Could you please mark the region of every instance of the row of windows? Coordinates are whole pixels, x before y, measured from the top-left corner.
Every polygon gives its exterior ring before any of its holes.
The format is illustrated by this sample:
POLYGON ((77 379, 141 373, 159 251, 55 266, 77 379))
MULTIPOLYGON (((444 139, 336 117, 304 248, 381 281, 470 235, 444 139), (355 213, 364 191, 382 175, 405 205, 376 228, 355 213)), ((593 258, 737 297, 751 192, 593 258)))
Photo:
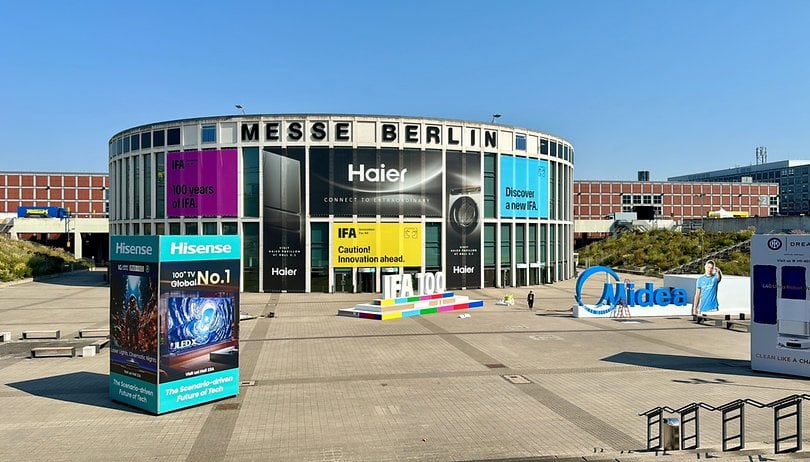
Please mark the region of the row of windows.
MULTIPOLYGON (((218 140, 218 125, 214 123, 198 125, 193 125, 148 131, 124 136, 111 140, 109 148, 109 158, 122 154, 142 150, 184 145, 188 146, 197 145, 198 138, 201 144, 216 144, 218 140)), ((539 138, 538 154, 559 158, 574 163, 574 149, 567 144, 546 138, 539 138)), ((236 123, 230 122, 223 129, 227 134, 223 136, 221 142, 226 144, 235 142, 234 136, 236 128, 236 123)), ((518 151, 527 151, 527 136, 523 134, 516 134, 514 149, 518 151)))

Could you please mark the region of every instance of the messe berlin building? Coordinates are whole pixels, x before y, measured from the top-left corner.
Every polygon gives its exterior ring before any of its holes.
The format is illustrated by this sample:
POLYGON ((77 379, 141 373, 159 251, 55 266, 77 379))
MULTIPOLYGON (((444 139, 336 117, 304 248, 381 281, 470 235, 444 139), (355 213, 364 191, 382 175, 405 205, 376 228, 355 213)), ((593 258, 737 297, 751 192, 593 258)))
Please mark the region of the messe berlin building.
POLYGON ((547 283, 573 277, 573 147, 568 141, 545 133, 517 127, 456 120, 392 116, 340 115, 244 115, 187 119, 143 125, 117 133, 109 142, 110 194, 110 232, 114 235, 240 235, 242 239, 242 290, 250 292, 379 292, 382 274, 443 272, 447 288, 509 287, 547 283))

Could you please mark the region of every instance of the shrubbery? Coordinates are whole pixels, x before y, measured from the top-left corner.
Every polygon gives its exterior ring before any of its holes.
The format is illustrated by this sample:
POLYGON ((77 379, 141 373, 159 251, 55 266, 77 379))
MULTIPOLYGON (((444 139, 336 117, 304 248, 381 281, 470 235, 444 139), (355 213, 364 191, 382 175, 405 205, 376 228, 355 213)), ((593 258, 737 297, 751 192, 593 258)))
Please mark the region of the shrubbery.
POLYGON ((61 272, 65 270, 65 266, 69 265, 75 268, 90 267, 89 263, 75 258, 70 254, 61 249, 57 249, 21 240, 16 240, 0 237, 0 281, 5 282, 61 272))
MULTIPOLYGON (((750 239, 754 232, 748 230, 739 232, 708 233, 698 230, 686 233, 664 230, 653 230, 644 232, 638 231, 627 232, 618 237, 594 243, 579 250, 579 262, 583 264, 598 265, 642 271, 650 275, 659 275, 666 271, 750 239)), ((734 252, 727 259, 716 258, 717 263, 726 275, 748 275, 750 271, 750 253, 734 252)))

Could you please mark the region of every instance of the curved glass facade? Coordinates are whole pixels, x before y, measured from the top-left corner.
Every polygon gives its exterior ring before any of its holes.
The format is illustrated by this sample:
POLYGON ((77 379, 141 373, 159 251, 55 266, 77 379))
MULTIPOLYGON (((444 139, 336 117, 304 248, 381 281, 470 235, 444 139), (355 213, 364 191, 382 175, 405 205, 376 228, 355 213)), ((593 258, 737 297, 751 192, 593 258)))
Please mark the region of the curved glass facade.
POLYGON ((110 233, 119 235, 198 234, 240 235, 242 239, 242 291, 334 292, 379 292, 382 274, 443 271, 448 288, 510 287, 547 283, 573 277, 573 146, 560 137, 521 128, 465 121, 392 116, 316 115, 240 115, 180 120, 141 126, 118 133, 109 142, 110 179, 110 233))

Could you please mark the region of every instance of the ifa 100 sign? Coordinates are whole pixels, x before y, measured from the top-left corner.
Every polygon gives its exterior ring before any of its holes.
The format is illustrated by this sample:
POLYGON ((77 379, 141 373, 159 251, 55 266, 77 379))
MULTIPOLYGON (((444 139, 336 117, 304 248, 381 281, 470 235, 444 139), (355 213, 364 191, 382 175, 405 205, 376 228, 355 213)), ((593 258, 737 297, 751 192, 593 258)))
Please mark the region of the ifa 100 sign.
POLYGON ((637 287, 634 283, 627 281, 622 281, 618 274, 610 268, 602 266, 595 266, 587 269, 577 278, 576 287, 574 317, 593 317, 628 316, 633 317, 687 315, 691 315, 691 305, 688 301, 688 295, 686 290, 682 288, 655 287, 653 283, 649 282, 645 283, 643 287, 637 287), (586 282, 598 275, 604 275, 604 282, 601 295, 595 304, 586 304, 583 300, 583 292, 586 282))

